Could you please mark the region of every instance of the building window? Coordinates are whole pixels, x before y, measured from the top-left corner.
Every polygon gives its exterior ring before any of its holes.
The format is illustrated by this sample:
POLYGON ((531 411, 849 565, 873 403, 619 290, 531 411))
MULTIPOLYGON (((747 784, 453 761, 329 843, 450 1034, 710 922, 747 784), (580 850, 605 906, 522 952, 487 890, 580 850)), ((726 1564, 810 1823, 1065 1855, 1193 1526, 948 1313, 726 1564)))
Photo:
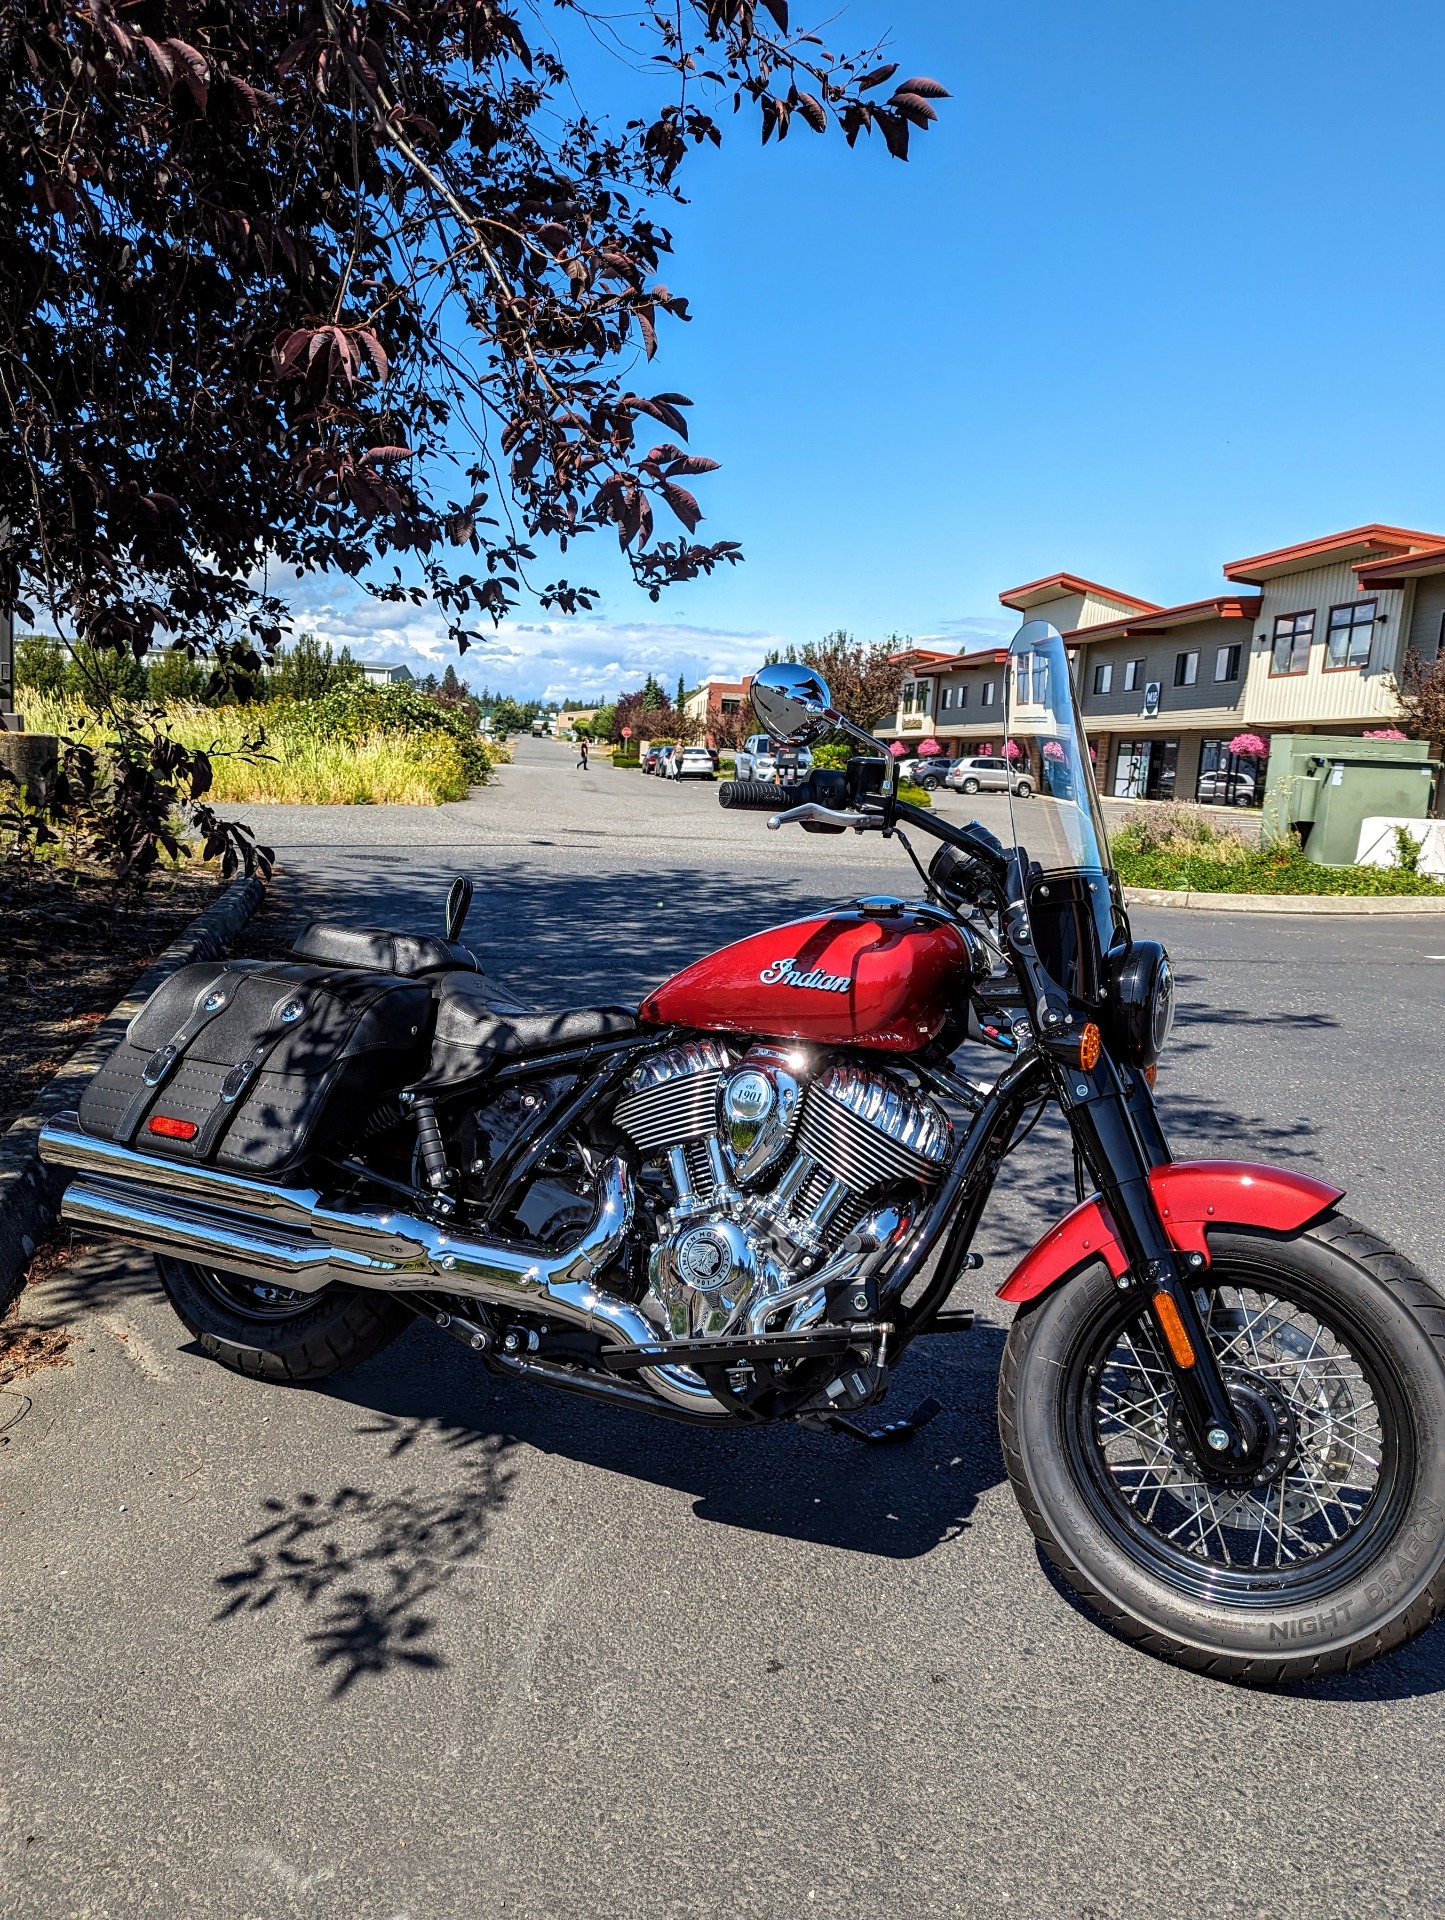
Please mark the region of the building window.
POLYGON ((1217 651, 1214 679, 1218 683, 1234 682, 1239 679, 1242 650, 1240 643, 1221 647, 1217 651))
POLYGON ((739 698, 734 696, 722 695, 720 699, 721 712, 725 714, 735 713, 740 710, 741 702, 739 698))
POLYGON ((963 683, 957 689, 957 706, 961 710, 968 706, 968 683, 963 683))
POLYGON ((1373 599, 1355 603, 1331 607, 1328 620, 1325 666, 1327 670, 1354 668, 1361 669, 1368 666, 1377 604, 1373 599))
POLYGON ((1127 692, 1139 690, 1143 683, 1146 662, 1143 658, 1127 661, 1124 666, 1123 690, 1127 692))
POLYGON ((942 711, 947 711, 951 709, 952 705, 952 688, 946 687, 942 690, 940 705, 942 711))
POLYGON ((981 703, 983 707, 991 707, 995 700, 995 683, 990 681, 982 684, 981 703))
POLYGON ((1112 663, 1099 663, 1094 667, 1093 684, 1093 692, 1097 695, 1110 693, 1112 685, 1112 663))
POLYGON ((1278 616, 1274 624, 1274 637, 1271 667, 1271 675, 1278 676, 1301 674, 1307 671, 1315 618, 1314 611, 1278 616))
POLYGON ((1196 685, 1198 677, 1199 655, 1198 651, 1189 651, 1176 654, 1174 681, 1175 687, 1190 687, 1196 685))
POLYGON ((1178 740, 1122 740, 1118 743, 1113 790, 1114 797, 1169 800, 1174 796, 1178 749, 1178 740))
POLYGON ((1200 769, 1196 785, 1196 800, 1205 804, 1249 806, 1262 804, 1268 756, 1245 754, 1230 754, 1227 739, 1206 737, 1201 743, 1200 769))

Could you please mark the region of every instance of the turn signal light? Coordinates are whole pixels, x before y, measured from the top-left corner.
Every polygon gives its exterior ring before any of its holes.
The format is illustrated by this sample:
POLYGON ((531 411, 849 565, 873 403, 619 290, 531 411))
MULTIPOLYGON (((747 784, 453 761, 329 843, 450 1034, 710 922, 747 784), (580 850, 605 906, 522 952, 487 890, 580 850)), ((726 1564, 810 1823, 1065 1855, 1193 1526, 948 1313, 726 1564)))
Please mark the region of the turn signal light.
POLYGON ((1175 1362, 1182 1368, 1190 1368, 1196 1364, 1196 1356, 1174 1299, 1167 1292, 1159 1291, 1153 1297, 1153 1308, 1175 1362))
POLYGON ((1101 1053, 1102 1043, 1100 1028, 1092 1022, 1085 1025, 1082 1032, 1080 1042, 1080 1066, 1083 1071, 1091 1071, 1097 1064, 1101 1053))
POLYGON ((166 1116, 154 1116, 148 1123, 147 1130, 152 1134, 183 1141, 189 1141, 195 1138, 199 1131, 198 1124, 166 1116))
POLYGON ((1157 1083, 1158 1065, 1155 1063, 1146 1066, 1141 1069, 1142 1077, 1152 1091, 1157 1083))

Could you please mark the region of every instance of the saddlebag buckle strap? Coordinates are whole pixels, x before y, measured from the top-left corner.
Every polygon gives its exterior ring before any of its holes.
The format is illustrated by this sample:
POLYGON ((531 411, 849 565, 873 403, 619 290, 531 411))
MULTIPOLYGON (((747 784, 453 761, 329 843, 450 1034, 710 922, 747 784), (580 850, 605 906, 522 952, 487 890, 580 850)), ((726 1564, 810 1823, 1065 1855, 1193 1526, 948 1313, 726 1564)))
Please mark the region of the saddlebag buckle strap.
POLYGON ((289 988, 273 1006, 269 1022, 248 1053, 228 1070, 221 1083, 219 1097, 202 1126, 195 1142, 195 1158, 204 1160, 210 1157, 233 1118, 242 1095, 252 1083, 277 1045, 305 1019, 316 997, 296 988, 289 988))
POLYGON ((197 992, 189 1015, 168 1041, 150 1055, 142 1069, 141 1084, 126 1107, 116 1128, 115 1137, 118 1144, 130 1146, 150 1107, 183 1059, 189 1047, 205 1028, 224 1011, 231 1001, 231 975, 225 971, 197 992))

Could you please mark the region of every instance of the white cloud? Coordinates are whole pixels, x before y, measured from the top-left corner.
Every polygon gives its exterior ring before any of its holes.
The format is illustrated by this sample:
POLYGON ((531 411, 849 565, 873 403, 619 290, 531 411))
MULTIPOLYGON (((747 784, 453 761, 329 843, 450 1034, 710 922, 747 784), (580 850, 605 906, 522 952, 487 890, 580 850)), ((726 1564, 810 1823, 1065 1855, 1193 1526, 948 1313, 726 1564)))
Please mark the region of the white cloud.
POLYGON ((650 671, 670 686, 680 674, 691 686, 708 674, 734 676, 757 669, 767 651, 785 643, 768 631, 743 632, 668 621, 609 621, 593 615, 506 621, 459 661, 441 616, 432 607, 380 602, 348 580, 311 575, 279 587, 273 575, 270 585, 289 600, 297 626, 338 648, 345 644, 359 660, 408 665, 415 672, 440 671, 453 662, 464 679, 519 696, 609 698, 642 682, 650 671))
MULTIPOLYGON (((736 630, 665 620, 614 620, 595 615, 509 619, 459 660, 440 615, 432 606, 382 602, 345 577, 310 575, 279 584, 273 571, 269 585, 289 600, 296 624, 337 648, 346 645, 359 660, 408 665, 415 673, 439 672, 453 662, 464 679, 521 697, 603 699, 640 685, 650 672, 670 688, 680 674, 690 687, 707 675, 739 676, 758 669, 768 651, 784 648, 789 637, 770 630, 736 630)), ((931 633, 914 635, 914 644, 963 650, 1007 641, 1018 622, 1005 617, 982 615, 944 619, 931 633)))

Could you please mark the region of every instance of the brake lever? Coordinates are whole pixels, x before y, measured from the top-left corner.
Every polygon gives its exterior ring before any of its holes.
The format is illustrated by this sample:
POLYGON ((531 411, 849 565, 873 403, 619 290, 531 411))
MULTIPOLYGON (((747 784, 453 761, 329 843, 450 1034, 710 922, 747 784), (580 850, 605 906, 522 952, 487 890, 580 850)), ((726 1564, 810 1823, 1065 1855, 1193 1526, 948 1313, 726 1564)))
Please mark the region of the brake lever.
POLYGON ((831 809, 813 801, 768 817, 767 826, 769 830, 777 830, 788 824, 812 821, 828 825, 854 828, 857 832, 872 828, 883 830, 882 817, 857 812, 831 809))

